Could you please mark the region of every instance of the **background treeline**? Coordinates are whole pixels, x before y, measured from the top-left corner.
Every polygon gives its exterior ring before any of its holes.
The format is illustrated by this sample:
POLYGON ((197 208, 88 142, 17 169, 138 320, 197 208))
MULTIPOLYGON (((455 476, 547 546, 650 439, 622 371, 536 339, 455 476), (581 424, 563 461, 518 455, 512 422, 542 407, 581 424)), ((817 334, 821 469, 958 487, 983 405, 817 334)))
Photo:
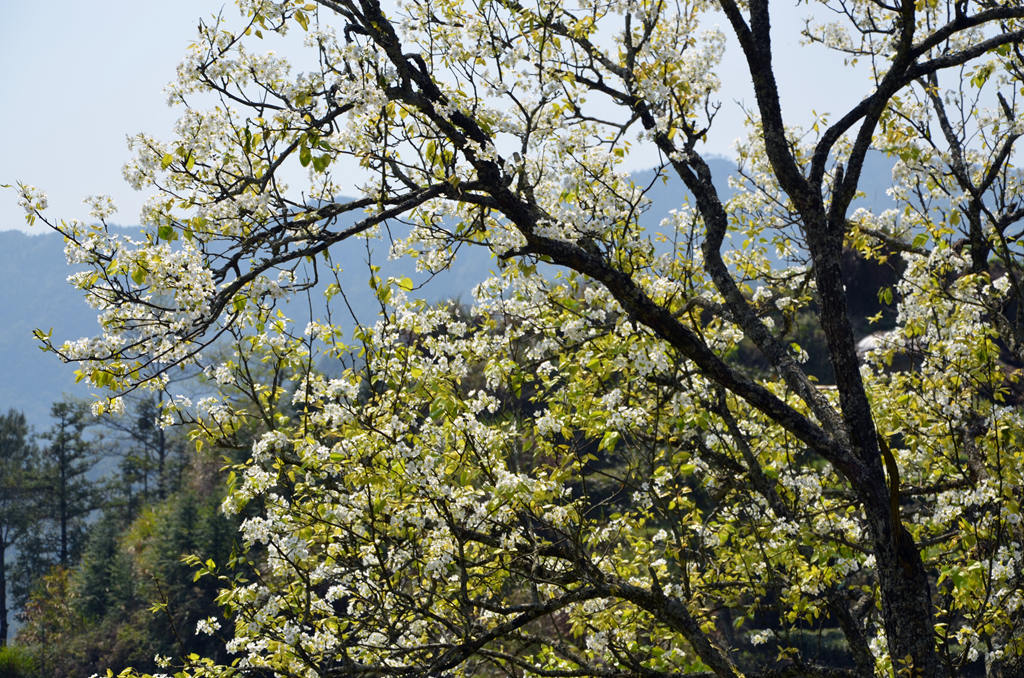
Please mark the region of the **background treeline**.
POLYGON ((151 397, 130 401, 128 411, 117 417, 92 417, 88 405, 68 398, 52 405, 50 428, 34 433, 23 414, 12 409, 0 418, 0 678, 75 678, 127 665, 154 671, 156 656, 178 657, 194 652, 213 657, 223 656, 223 639, 195 633, 198 621, 218 614, 216 582, 210 578, 193 581, 195 569, 182 560, 186 555, 223 562, 231 558, 238 528, 217 510, 223 495, 223 449, 197 454, 183 432, 156 426, 160 403, 151 397))

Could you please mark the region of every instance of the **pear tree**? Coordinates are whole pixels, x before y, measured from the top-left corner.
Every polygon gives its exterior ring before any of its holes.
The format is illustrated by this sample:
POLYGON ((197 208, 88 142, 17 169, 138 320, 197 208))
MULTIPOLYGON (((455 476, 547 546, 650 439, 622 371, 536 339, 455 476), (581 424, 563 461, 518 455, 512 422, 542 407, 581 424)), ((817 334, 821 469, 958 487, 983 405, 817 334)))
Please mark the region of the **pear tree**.
POLYGON ((163 388, 173 370, 198 364, 221 393, 194 403, 170 399, 164 415, 194 419, 200 441, 256 426, 261 432, 247 460, 234 469, 224 511, 244 515, 241 531, 256 578, 234 574, 229 563, 198 563, 201 575, 221 578, 223 617, 203 620, 198 631, 222 635, 236 659, 230 666, 191 656, 177 669, 187 676, 884 676, 1020 675, 1024 670, 1024 433, 1018 370, 1024 362, 1023 185, 1017 142, 1024 130, 1024 5, 1018 0, 816 0, 803 25, 771 25, 768 0, 399 0, 239 0, 240 18, 204 22, 167 92, 182 113, 172 140, 135 136, 127 179, 152 196, 141 214, 146 232, 132 239, 106 228, 113 206, 99 198, 89 222, 47 217, 42 191, 20 187, 27 214, 64 234, 76 284, 99 312, 99 336, 48 345, 111 397, 96 406, 117 408, 119 392, 163 388), (858 104, 801 128, 786 122, 773 59, 780 42, 814 42, 870 67, 858 104), (427 304, 413 278, 371 273, 381 315, 350 332, 345 301, 365 292, 339 264, 341 253, 375 244, 430 276, 475 251, 491 256, 492 274, 473 289, 466 307, 427 304), (897 311, 895 325, 860 356, 847 306, 857 284, 843 276, 843 253, 899 262, 899 282, 878 295, 897 311), (722 192, 701 143, 713 128, 724 78, 751 81, 754 95, 732 192, 722 192), (869 152, 885 152, 893 164, 892 210, 855 208, 869 152), (788 329, 798 314, 821 332, 834 380, 816 380, 788 329), (683 183, 675 210, 657 226, 642 225, 652 187, 669 176, 683 183), (295 68, 268 47, 283 35, 304 40, 307 60, 295 68), (641 152, 657 163, 654 185, 630 177, 624 163, 641 152), (313 320, 295 324, 281 312, 282 300, 308 294, 313 320), (746 72, 722 70, 726 36, 730 32, 746 72), (762 368, 737 359, 742 347, 757 352, 762 368))

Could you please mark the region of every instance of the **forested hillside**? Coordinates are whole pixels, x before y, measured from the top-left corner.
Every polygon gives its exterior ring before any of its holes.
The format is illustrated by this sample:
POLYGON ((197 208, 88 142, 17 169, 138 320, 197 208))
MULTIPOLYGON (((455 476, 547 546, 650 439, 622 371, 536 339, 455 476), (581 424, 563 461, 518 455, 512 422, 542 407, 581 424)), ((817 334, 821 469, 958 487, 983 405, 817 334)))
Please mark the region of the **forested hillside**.
POLYGON ((13 409, 0 416, 0 579, 0 675, 9 678, 85 677, 111 666, 154 666, 154 656, 196 651, 223 655, 220 644, 193 636, 196 622, 217 611, 215 582, 193 582, 194 566, 181 560, 186 554, 226 560, 236 544, 237 524, 218 513, 224 488, 222 468, 238 451, 223 448, 198 456, 180 428, 163 430, 156 425, 159 403, 151 398, 135 398, 124 414, 99 418, 91 414, 88 402, 67 399, 52 404, 48 426, 33 434, 22 415, 13 409))

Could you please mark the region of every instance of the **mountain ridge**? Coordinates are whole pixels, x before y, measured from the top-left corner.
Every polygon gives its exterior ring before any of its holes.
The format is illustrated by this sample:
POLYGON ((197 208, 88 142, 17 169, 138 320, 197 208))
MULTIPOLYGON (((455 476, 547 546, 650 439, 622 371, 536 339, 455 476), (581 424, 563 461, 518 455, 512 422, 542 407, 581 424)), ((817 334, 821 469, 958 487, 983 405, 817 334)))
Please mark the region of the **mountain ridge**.
MULTIPOLYGON (((0 410, 11 408, 23 411, 37 431, 48 425, 50 404, 64 395, 89 396, 89 389, 74 380, 75 365, 63 364, 56 356, 41 351, 32 330, 53 331, 55 342, 98 333, 95 310, 86 304, 80 292, 66 282, 71 270, 64 261, 62 239, 55 233, 28 234, 20 230, 0 231, 0 284, 5 293, 0 309, 0 355, 4 356, 4 379, 0 379, 0 410)), ((347 290, 365 293, 347 295, 358 318, 374 319, 379 307, 368 286, 367 256, 382 267, 381 275, 411 276, 418 281, 425 277, 415 273, 415 261, 407 257, 388 262, 384 248, 367 250, 340 247, 333 260, 340 265, 347 290)), ((457 257, 451 270, 432 280, 424 290, 427 301, 467 298, 473 287, 484 279, 497 262, 480 251, 457 257)), ((685 201, 689 194, 678 178, 652 182, 653 170, 633 174, 638 185, 652 184, 648 196, 652 202, 640 222, 653 233, 663 218, 685 201)), ((872 154, 866 166, 865 198, 859 204, 881 210, 889 206, 885 192, 891 177, 891 161, 880 154, 872 154)), ((733 194, 727 179, 737 173, 736 165, 726 158, 709 159, 716 186, 724 198, 733 194)), ((303 298, 286 305, 298 324, 305 314, 303 298)), ((137 235, 140 227, 117 227, 122 232, 137 235)))

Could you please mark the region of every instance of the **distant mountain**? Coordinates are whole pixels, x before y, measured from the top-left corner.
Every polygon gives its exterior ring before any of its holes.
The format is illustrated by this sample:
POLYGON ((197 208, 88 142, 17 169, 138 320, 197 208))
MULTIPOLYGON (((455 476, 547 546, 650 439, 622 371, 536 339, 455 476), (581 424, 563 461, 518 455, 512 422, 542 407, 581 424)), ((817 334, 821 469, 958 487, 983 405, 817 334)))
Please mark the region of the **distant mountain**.
POLYGON ((0 304, 0 352, 3 377, 0 381, 0 409, 14 408, 24 412, 32 425, 39 431, 47 426, 50 404, 66 392, 85 396, 88 391, 74 384, 73 366, 63 364, 54 355, 41 351, 32 331, 37 328, 47 330, 54 327, 54 337, 77 337, 96 333, 96 314, 66 282, 69 270, 64 259, 62 239, 53 234, 30 235, 17 231, 0 231, 0 287, 3 291, 0 304))
MULTIPOLYGON (((33 333, 34 329, 53 330, 54 342, 94 335, 99 331, 95 311, 85 303, 83 295, 66 283, 70 271, 63 256, 63 241, 57 234, 46 232, 30 235, 14 230, 0 232, 0 344, 0 354, 3 358, 0 382, 0 412, 12 408, 23 411, 37 431, 49 427, 49 406, 65 394, 86 397, 91 391, 83 384, 75 384, 75 365, 64 364, 53 354, 41 351, 33 333)), ((496 263, 482 250, 460 253, 450 269, 428 281, 427 276, 416 273, 414 260, 387 261, 387 248, 381 244, 369 250, 354 244, 331 253, 342 270, 340 278, 348 304, 338 297, 332 310, 336 323, 353 326, 349 309, 363 323, 374 323, 380 307, 370 288, 368 262, 381 267, 380 276, 410 277, 418 284, 425 284, 421 292, 430 302, 451 299, 470 300, 473 287, 486 278, 496 263)), ((308 320, 307 299, 303 296, 290 299, 283 310, 302 328, 308 320)), ((320 294, 330 281, 322 280, 314 294, 320 294)), ((138 228, 127 228, 125 232, 137 234, 138 228)))
MULTIPOLYGON (((64 393, 86 396, 89 390, 74 383, 74 366, 62 364, 54 355, 40 351, 31 331, 35 329, 52 330, 55 341, 96 334, 95 311, 85 304, 81 295, 65 282, 69 271, 64 261, 62 240, 55 234, 28 235, 17 231, 0 231, 0 284, 3 290, 0 305, 0 354, 3 358, 3 377, 0 381, 0 411, 12 407, 23 411, 38 431, 48 426, 49 405, 64 393)), ((342 269, 341 282, 353 311, 362 322, 374 322, 379 307, 368 286, 367 260, 382 267, 379 275, 410 276, 418 284, 426 278, 416 274, 414 260, 387 261, 385 246, 380 245, 370 250, 362 247, 342 247, 332 254, 342 269)), ((429 300, 459 299, 469 302, 472 289, 498 265, 485 251, 461 251, 452 268, 427 283, 419 293, 429 300)), ((649 193, 652 203, 640 222, 651 231, 656 231, 661 220, 686 200, 689 193, 677 178, 654 182, 649 193)), ((864 176, 865 206, 883 209, 891 205, 885 193, 891 180, 891 161, 880 154, 871 155, 864 176)), ((712 158, 710 164, 716 186, 725 198, 730 195, 727 178, 736 171, 735 165, 726 159, 712 158)), ((307 315, 305 298, 291 300, 284 311, 299 323, 307 315)), ((348 311, 339 299, 333 310, 336 320, 348 325, 348 311)), ((637 184, 651 184, 652 171, 635 174, 637 184)))

